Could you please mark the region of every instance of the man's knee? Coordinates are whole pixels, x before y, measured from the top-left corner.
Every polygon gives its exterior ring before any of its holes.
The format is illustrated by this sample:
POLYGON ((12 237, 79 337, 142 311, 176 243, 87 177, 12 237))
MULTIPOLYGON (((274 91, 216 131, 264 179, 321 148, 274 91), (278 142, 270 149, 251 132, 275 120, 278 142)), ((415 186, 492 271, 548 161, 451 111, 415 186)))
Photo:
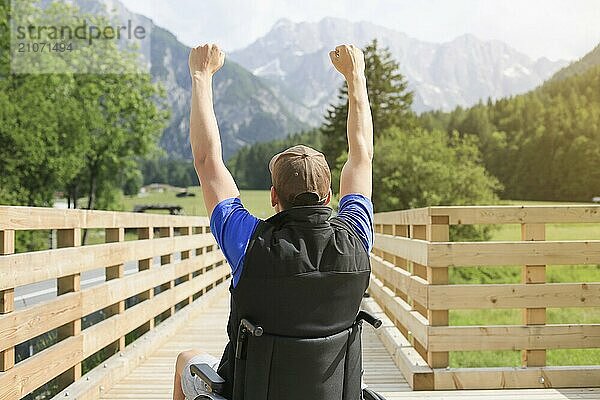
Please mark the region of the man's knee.
POLYGON ((176 371, 179 375, 185 367, 189 360, 200 353, 200 351, 196 349, 191 349, 179 353, 177 357, 176 364, 176 371))

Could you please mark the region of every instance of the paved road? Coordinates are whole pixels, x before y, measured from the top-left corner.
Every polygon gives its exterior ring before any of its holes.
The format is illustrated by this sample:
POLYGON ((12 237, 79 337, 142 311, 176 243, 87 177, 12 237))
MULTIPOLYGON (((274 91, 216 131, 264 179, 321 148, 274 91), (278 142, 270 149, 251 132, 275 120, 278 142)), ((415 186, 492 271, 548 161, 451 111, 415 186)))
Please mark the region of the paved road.
MULTIPOLYGON (((19 287, 15 289, 15 309, 19 310, 50 299, 56 297, 57 290, 56 283, 56 279, 49 280, 19 287)), ((105 281, 105 268, 93 269, 95 270, 86 271, 81 274, 81 285, 82 289, 97 285, 105 281)), ((125 275, 129 275, 138 271, 138 264, 136 260, 125 263, 125 275)), ((152 266, 156 266, 160 264, 160 257, 154 257, 152 266)), ((176 263, 180 260, 180 253, 175 253, 173 258, 176 263)))

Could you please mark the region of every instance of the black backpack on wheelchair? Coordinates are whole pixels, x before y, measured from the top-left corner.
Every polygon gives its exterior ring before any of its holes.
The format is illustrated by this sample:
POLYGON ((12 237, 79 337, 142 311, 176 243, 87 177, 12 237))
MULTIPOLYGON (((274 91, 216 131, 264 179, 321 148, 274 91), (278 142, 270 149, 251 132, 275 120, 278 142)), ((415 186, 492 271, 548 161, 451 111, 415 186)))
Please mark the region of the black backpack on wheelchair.
POLYGON ((207 364, 194 364, 190 366, 191 373, 202 379, 209 394, 197 396, 196 400, 385 400, 381 395, 362 387, 362 349, 361 340, 362 324, 364 320, 376 328, 381 325, 381 321, 364 311, 360 311, 353 325, 339 333, 325 337, 313 338, 299 338, 271 335, 244 318, 239 326, 235 354, 233 398, 227 399, 221 396, 226 381, 207 364))
POLYGON ((230 287, 231 305, 227 330, 229 338, 217 373, 205 365, 191 366, 191 371, 204 381, 210 395, 199 396, 198 399, 259 400, 367 400, 382 398, 361 388, 362 368, 361 340, 362 320, 376 325, 376 319, 364 312, 359 312, 361 300, 369 284, 370 270, 369 255, 360 237, 349 223, 338 217, 331 217, 332 209, 325 206, 306 206, 287 209, 258 224, 248 245, 241 275, 237 284, 230 287))

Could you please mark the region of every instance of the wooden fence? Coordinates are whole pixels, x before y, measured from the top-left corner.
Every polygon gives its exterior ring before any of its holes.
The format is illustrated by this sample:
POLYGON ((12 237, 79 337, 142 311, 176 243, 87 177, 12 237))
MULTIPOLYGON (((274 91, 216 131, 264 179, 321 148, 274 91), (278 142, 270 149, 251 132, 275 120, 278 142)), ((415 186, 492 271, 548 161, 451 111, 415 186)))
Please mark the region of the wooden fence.
MULTIPOLYGON (((16 207, 0 207, 0 399, 19 399, 51 381, 59 390, 81 379, 83 362, 98 357, 99 351, 123 356, 126 349, 136 347, 137 339, 131 346, 125 341, 153 334, 154 330, 166 329, 167 325, 195 307, 185 307, 195 301, 210 298, 206 293, 218 285, 224 287, 230 271, 210 232, 207 218, 110 212, 16 207), (52 229, 57 248, 15 254, 15 232, 52 229), (56 290, 51 298, 33 305, 15 309, 15 290, 34 284, 48 285, 56 290), (48 347, 16 363, 15 347, 41 335, 55 336, 48 347), (104 230, 105 243, 81 246, 82 229, 104 230), (103 282, 81 289, 81 273, 103 268, 103 282), (82 318, 96 314, 97 323, 82 327, 82 318), (167 320, 156 328, 154 324, 167 320)), ((97 397, 97 391, 105 389, 108 371, 91 381, 95 371, 107 365, 99 365, 88 376, 77 398, 84 399, 86 392, 95 391, 90 397, 97 397)))
POLYGON ((600 224, 600 206, 504 206, 500 207, 434 207, 376 214, 375 248, 372 257, 373 272, 369 292, 381 308, 376 310, 390 323, 379 331, 381 338, 414 389, 463 389, 600 387, 600 365, 578 366, 546 366, 546 349, 579 349, 600 348, 600 324, 567 323, 561 324, 546 324, 546 308, 600 307, 600 282, 546 283, 546 265, 600 265, 600 240, 545 241, 546 224, 565 223, 600 224), (508 265, 522 267, 522 282, 517 284, 450 284, 449 267, 493 266, 500 269, 508 265), (520 224, 522 241, 484 242, 450 242, 449 237, 450 225, 479 225, 484 224, 520 224), (522 367, 449 368, 449 351, 520 350, 522 355, 522 367), (506 325, 450 326, 449 311, 469 309, 523 309, 523 320, 521 325, 506 325))
MULTIPOLYGON (((376 214, 375 248, 372 257, 373 273, 369 290, 377 304, 374 309, 386 321, 378 334, 414 389, 532 388, 555 387, 600 387, 600 366, 546 366, 546 349, 600 348, 600 324, 546 324, 546 308, 600 307, 600 282, 545 283, 546 265, 600 264, 600 240, 545 241, 546 224, 565 223, 600 224, 600 206, 507 207, 437 207, 376 214), (449 268, 487 266, 502 268, 507 265, 520 265, 524 274, 520 284, 450 284, 449 268), (521 350, 523 367, 448 368, 451 351, 521 350), (480 225, 485 224, 520 224, 522 241, 488 242, 449 242, 451 225, 480 225), (448 310, 523 309, 523 323, 519 325, 452 326, 448 310)), ((207 218, 108 212, 0 206, 0 400, 21 398, 49 382, 64 390, 58 397, 93 398, 134 367, 195 311, 209 304, 212 294, 225 289, 230 270, 209 231, 207 218), (15 254, 15 234, 39 230, 51 231, 56 248, 15 254), (15 290, 49 283, 54 291, 48 300, 15 308, 15 290), (44 335, 55 337, 47 347, 16 363, 15 348, 44 335), (82 229, 102 230, 105 243, 81 246, 82 229), (81 275, 102 269, 102 282, 82 286, 81 275), (100 356, 116 354, 82 376, 82 367, 100 356), (152 340, 131 340, 138 337, 152 340)))

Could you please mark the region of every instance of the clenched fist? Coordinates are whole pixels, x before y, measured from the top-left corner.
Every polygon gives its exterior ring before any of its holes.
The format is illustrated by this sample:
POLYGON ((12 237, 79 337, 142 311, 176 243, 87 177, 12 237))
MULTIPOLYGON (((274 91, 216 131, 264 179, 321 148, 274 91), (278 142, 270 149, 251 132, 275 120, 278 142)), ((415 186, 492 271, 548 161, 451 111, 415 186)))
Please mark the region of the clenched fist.
POLYGON ((364 76, 365 66, 364 55, 361 49, 356 47, 353 45, 338 45, 333 52, 332 50, 329 54, 332 63, 337 70, 348 80, 354 77, 360 76, 364 76))
POLYGON ((225 57, 224 52, 220 50, 218 46, 214 44, 205 44, 205 45, 192 48, 189 57, 189 63, 190 73, 193 77, 195 73, 205 73, 212 75, 223 66, 225 57))

